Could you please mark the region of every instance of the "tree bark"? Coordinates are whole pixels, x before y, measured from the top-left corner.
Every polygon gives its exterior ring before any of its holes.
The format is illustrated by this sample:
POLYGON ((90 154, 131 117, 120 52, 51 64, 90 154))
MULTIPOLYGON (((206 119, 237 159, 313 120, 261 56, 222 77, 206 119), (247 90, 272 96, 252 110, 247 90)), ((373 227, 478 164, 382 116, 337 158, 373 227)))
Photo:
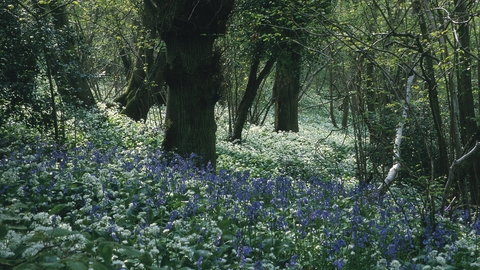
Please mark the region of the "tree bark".
POLYGON ((332 123, 335 128, 339 128, 336 122, 335 114, 334 97, 335 80, 334 79, 334 66, 335 66, 333 54, 333 48, 331 48, 330 51, 330 55, 331 59, 329 65, 328 64, 329 84, 329 112, 330 118, 332 123))
POLYGON ((250 71, 247 85, 243 96, 238 108, 234 126, 233 135, 232 133, 231 141, 236 141, 241 142, 243 128, 245 123, 250 109, 254 101, 259 87, 260 87, 261 83, 270 72, 272 70, 275 60, 274 58, 270 58, 266 63, 261 72, 256 76, 259 68, 260 60, 258 59, 254 59, 250 67, 250 71))
MULTIPOLYGON (((464 143, 475 134, 477 127, 475 120, 475 114, 474 101, 472 89, 471 72, 470 39, 469 20, 468 11, 468 6, 473 3, 469 0, 455 0, 455 17, 458 24, 456 31, 456 42, 459 48, 458 57, 458 97, 460 105, 459 110, 461 131, 462 139, 464 143)), ((469 185, 470 183, 470 196, 474 205, 480 205, 480 174, 479 170, 480 160, 478 157, 472 162, 474 162, 470 170, 469 185)))
POLYGON ((390 169, 386 177, 378 189, 380 194, 384 194, 388 189, 395 179, 396 176, 401 167, 400 157, 401 159, 400 149, 405 123, 408 116, 409 105, 411 97, 411 89, 415 76, 414 72, 412 75, 410 75, 407 81, 406 90, 405 103, 402 114, 402 119, 399 123, 396 129, 396 133, 393 152, 394 165, 390 169))
POLYGON ((188 155, 194 153, 202 158, 198 165, 210 163, 214 166, 216 161, 216 125, 214 111, 215 105, 220 96, 221 75, 219 54, 213 52, 214 41, 220 35, 225 33, 226 23, 233 8, 234 0, 201 0, 193 2, 186 0, 145 0, 145 4, 157 9, 161 35, 166 45, 167 57, 167 64, 165 68, 165 80, 168 86, 165 136, 162 145, 166 151, 174 151, 181 155, 188 155))
POLYGON ((150 108, 155 104, 160 105, 166 104, 166 92, 164 88, 165 81, 163 75, 163 71, 166 61, 166 57, 164 52, 161 52, 155 55, 152 49, 139 49, 138 55, 136 60, 134 69, 131 73, 128 85, 126 91, 115 100, 124 108, 120 112, 136 121, 142 120, 146 120, 150 108))
MULTIPOLYGON (((447 202, 451 185, 454 180, 463 177, 461 168, 467 168, 475 157, 480 151, 480 143, 477 138, 473 147, 464 153, 464 155, 454 161, 450 166, 449 173, 442 197, 442 204, 439 212, 442 213, 446 210, 447 202)), ((468 207, 468 205, 465 206, 468 207)))
POLYGON ((151 44, 143 44, 138 47, 133 69, 129 67, 133 64, 127 56, 124 47, 120 51, 122 62, 125 68, 127 77, 129 82, 126 91, 115 100, 123 107, 121 113, 137 121, 142 120, 146 120, 150 108, 155 104, 160 105, 166 104, 166 90, 164 90, 165 81, 163 76, 166 59, 165 51, 160 51, 152 46, 156 42, 152 39, 158 38, 157 25, 155 10, 150 7, 145 1, 144 6, 140 11, 141 25, 144 29, 143 35, 143 41, 151 44))
POLYGON ((219 97, 217 81, 213 78, 208 79, 211 74, 217 74, 216 67, 218 58, 212 54, 214 38, 207 36, 199 36, 177 35, 172 34, 165 37, 167 48, 167 56, 166 81, 168 85, 166 120, 166 131, 163 146, 167 151, 174 151, 184 155, 194 153, 200 155, 207 161, 214 163, 216 158, 215 147, 215 139, 216 125, 214 115, 214 107, 219 97))
MULTIPOLYGON (((439 174, 445 176, 448 174, 448 160, 447 145, 443 131, 443 126, 438 98, 437 83, 435 75, 431 51, 423 51, 423 46, 420 47, 421 53, 420 65, 428 90, 428 95, 434 124, 436 132, 439 155, 439 174)), ((429 35, 427 26, 420 1, 417 0, 413 2, 414 7, 414 11, 417 15, 419 20, 419 24, 423 40, 424 39, 429 40, 429 35)))
POLYGON ((300 83, 301 61, 300 45, 290 42, 281 53, 277 61, 275 80, 273 88, 273 97, 275 101, 275 131, 288 131, 297 132, 299 131, 298 120, 298 98, 300 91, 300 83))

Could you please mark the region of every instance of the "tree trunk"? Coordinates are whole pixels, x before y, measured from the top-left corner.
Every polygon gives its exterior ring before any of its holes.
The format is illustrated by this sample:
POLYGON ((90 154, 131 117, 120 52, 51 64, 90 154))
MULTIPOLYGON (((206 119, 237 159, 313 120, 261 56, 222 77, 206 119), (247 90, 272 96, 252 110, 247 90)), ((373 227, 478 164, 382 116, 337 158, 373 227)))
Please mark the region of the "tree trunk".
POLYGON ((214 167, 216 160, 216 125, 214 111, 215 105, 220 96, 220 87, 222 78, 220 68, 220 54, 212 52, 215 39, 225 33, 227 20, 233 8, 234 0, 199 0, 194 2, 187 0, 144 0, 146 7, 157 10, 157 23, 161 36, 166 45, 166 55, 165 80, 168 86, 167 96, 166 125, 165 135, 162 145, 166 151, 174 151, 181 155, 189 155, 194 153, 202 158, 196 165, 206 165, 209 161, 214 167))
MULTIPOLYGON (((448 162, 447 145, 443 131, 443 126, 438 98, 437 85, 431 51, 423 51, 423 47, 420 48, 422 54, 420 61, 421 69, 425 79, 428 90, 429 102, 437 137, 437 142, 439 154, 439 171, 440 175, 445 176, 448 174, 448 162)), ((429 40, 429 35, 428 30, 420 1, 414 1, 414 11, 417 15, 419 20, 419 24, 423 39, 429 40)))
POLYGON ((328 67, 329 77, 329 113, 331 121, 334 127, 337 128, 338 126, 336 122, 335 114, 334 97, 335 82, 334 77, 334 66, 335 66, 333 58, 333 47, 330 51, 330 55, 331 59, 328 67))
POLYGON ((396 129, 396 133, 395 140, 393 148, 393 154, 394 164, 390 169, 386 177, 378 189, 380 194, 385 194, 388 189, 395 179, 396 176, 401 167, 401 154, 400 152, 401 148, 401 144, 403 136, 403 131, 408 115, 409 105, 411 97, 411 90, 413 82, 415 77, 414 73, 408 77, 406 88, 405 103, 403 107, 402 118, 398 124, 396 129))
POLYGON ((169 34, 164 38, 167 48, 167 65, 165 75, 168 86, 166 121, 166 129, 163 147, 168 151, 175 151, 182 155, 194 153, 203 157, 204 163, 210 161, 215 165, 216 155, 215 139, 216 125, 214 115, 214 108, 219 96, 219 78, 214 74, 218 74, 217 65, 220 59, 212 53, 214 38, 210 36, 169 34))
POLYGON ((152 45, 156 42, 151 39, 158 38, 157 27, 155 17, 155 10, 151 8, 146 2, 140 11, 141 21, 141 26, 144 28, 143 37, 144 42, 150 42, 147 45, 143 44, 138 47, 133 70, 129 67, 132 65, 130 60, 127 56, 124 47, 120 51, 122 62, 125 68, 127 77, 129 82, 126 91, 119 97, 115 101, 121 104, 123 108, 120 112, 137 121, 142 120, 146 120, 149 110, 154 104, 161 105, 166 104, 166 92, 164 88, 165 83, 163 75, 166 62, 166 56, 164 51, 157 52, 152 45))
POLYGON ((272 68, 275 61, 275 58, 270 58, 266 63, 264 67, 257 77, 257 74, 260 62, 260 59, 254 59, 251 65, 250 70, 248 81, 245 92, 241 101, 238 108, 234 126, 233 135, 232 133, 231 141, 236 141, 241 142, 243 128, 247 118, 248 113, 254 101, 259 87, 261 83, 270 72, 272 68))
POLYGON ((163 71, 166 61, 166 57, 164 52, 161 52, 155 55, 152 49, 139 49, 138 56, 135 62, 135 66, 128 83, 127 90, 114 101, 117 102, 123 107, 121 113, 137 121, 142 120, 146 120, 149 111, 152 106, 156 104, 159 105, 166 104, 166 91, 163 90, 165 82, 163 75, 163 71))
MULTIPOLYGON (((475 134, 477 127, 475 120, 474 100, 472 91, 471 70, 470 41, 469 19, 468 12, 468 6, 472 4, 470 0, 455 0, 455 9, 456 21, 459 22, 457 28, 457 37, 456 41, 459 49, 458 56, 458 98, 461 105, 459 109, 461 133, 464 144, 475 134)), ((473 162, 473 164, 470 170, 470 176, 469 180, 470 186, 470 196, 474 205, 480 205, 480 196, 479 192, 480 182, 479 168, 480 160, 478 157, 473 162)))
POLYGON ((285 47, 287 47, 280 55, 277 62, 274 86, 273 87, 273 97, 275 101, 275 131, 288 131, 297 132, 299 131, 298 120, 298 96, 300 92, 300 83, 301 61, 300 47, 298 44, 291 42, 285 47))
POLYGON ((342 104, 342 118, 341 123, 342 129, 346 129, 348 126, 348 120, 350 104, 350 97, 348 91, 346 95, 343 99, 342 104))

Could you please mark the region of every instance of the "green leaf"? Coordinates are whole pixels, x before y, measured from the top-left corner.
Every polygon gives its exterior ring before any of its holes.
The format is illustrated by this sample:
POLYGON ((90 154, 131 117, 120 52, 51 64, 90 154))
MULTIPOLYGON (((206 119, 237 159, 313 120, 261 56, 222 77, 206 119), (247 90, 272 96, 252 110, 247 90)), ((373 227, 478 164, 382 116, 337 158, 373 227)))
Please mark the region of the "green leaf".
POLYGON ((38 232, 36 233, 27 239, 24 241, 28 243, 34 242, 38 242, 45 241, 47 240, 47 237, 42 233, 38 232))
POLYGON ((3 239, 7 234, 9 229, 8 228, 6 225, 0 223, 0 239, 3 239))
POLYGON ((51 263, 41 263, 42 269, 62 269, 66 266, 63 263, 55 262, 51 263))
POLYGON ((96 270, 109 270, 109 268, 102 263, 96 260, 93 262, 93 266, 92 268, 96 270))
POLYGON ((154 261, 153 260, 150 254, 149 253, 145 253, 140 256, 139 257, 140 262, 144 264, 145 265, 152 265, 154 261))
POLYGON ((50 214, 59 214, 62 210, 66 209, 68 205, 66 204, 60 204, 58 205, 57 205, 50 210, 50 214))
POLYGON ((106 264, 110 264, 111 262, 112 257, 113 253, 113 243, 111 242, 103 242, 99 244, 98 249, 98 255, 103 258, 106 264))
POLYGON ((4 212, 6 213, 0 214, 0 221, 16 221, 21 220, 21 218, 20 216, 9 212, 4 212))
POLYGON ((217 226, 222 230, 222 232, 228 231, 230 226, 232 223, 233 222, 229 219, 222 219, 217 222, 217 226))
POLYGON ((38 266, 33 265, 27 262, 28 263, 25 263, 18 265, 13 268, 13 270, 34 270, 38 269, 38 266))
POLYGON ((85 264, 81 262, 75 261, 70 261, 66 263, 68 268, 75 270, 87 270, 88 268, 89 267, 85 264))
POLYGON ((130 246, 121 246, 121 249, 123 249, 122 254, 123 254, 129 257, 138 257, 142 255, 143 253, 136 249, 130 246))
POLYGON ((209 258, 213 256, 213 253, 211 251, 207 250, 202 250, 200 249, 195 251, 193 256, 195 260, 199 260, 200 257, 207 258, 209 258))
POLYGON ((154 218, 155 218, 153 211, 150 207, 147 211, 149 220, 148 221, 150 224, 154 222, 154 218))
POLYGON ((21 210, 29 209, 30 207, 30 206, 21 202, 18 202, 11 205, 11 207, 12 209, 21 210))
POLYGON ((96 231, 92 231, 92 236, 90 238, 93 240, 102 238, 109 241, 113 241, 111 234, 106 231, 100 230, 94 230, 96 231))
POLYGON ((28 227, 21 225, 16 226, 18 225, 9 225, 8 228, 14 230, 27 230, 28 228, 28 227))
POLYGON ((129 208, 126 213, 127 218, 131 221, 135 221, 137 218, 136 214, 133 212, 136 211, 132 208, 129 208))

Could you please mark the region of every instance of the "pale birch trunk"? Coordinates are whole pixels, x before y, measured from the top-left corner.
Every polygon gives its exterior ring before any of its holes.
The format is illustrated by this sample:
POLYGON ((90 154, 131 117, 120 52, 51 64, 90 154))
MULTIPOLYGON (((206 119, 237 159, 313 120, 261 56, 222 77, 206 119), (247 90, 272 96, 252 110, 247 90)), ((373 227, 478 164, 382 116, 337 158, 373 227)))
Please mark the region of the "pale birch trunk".
POLYGON ((403 132, 406 120, 408 116, 409 105, 411 97, 411 88, 415 77, 415 73, 411 74, 407 81, 406 90, 405 103, 402 114, 402 119, 399 123, 396 129, 396 133, 393 150, 393 155, 394 163, 383 182, 378 189, 380 194, 384 194, 395 179, 396 176, 401 167, 400 157, 401 158, 400 148, 402 140, 403 132))

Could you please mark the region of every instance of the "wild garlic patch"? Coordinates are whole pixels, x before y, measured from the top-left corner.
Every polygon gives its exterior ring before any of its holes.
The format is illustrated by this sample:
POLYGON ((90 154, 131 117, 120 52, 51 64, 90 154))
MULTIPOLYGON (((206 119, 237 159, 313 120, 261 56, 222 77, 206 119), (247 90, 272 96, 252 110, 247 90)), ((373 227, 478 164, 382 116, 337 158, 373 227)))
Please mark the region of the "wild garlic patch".
POLYGON ((445 269, 452 266, 461 269, 476 269, 480 263, 479 237, 480 224, 464 213, 452 213, 452 217, 436 215, 433 224, 419 202, 379 195, 374 187, 356 184, 352 174, 354 166, 348 134, 340 132, 330 133, 328 124, 318 124, 315 119, 304 119, 306 123, 298 134, 273 132, 267 127, 250 127, 241 146, 218 139, 219 156, 216 169, 193 167, 194 155, 186 158, 162 153, 157 131, 107 112, 108 120, 100 121, 92 114, 80 125, 74 147, 49 146, 43 142, 13 149, 0 160, 0 263, 3 268, 40 267, 54 269, 76 268, 81 269, 178 269, 183 268, 200 269, 445 269))

